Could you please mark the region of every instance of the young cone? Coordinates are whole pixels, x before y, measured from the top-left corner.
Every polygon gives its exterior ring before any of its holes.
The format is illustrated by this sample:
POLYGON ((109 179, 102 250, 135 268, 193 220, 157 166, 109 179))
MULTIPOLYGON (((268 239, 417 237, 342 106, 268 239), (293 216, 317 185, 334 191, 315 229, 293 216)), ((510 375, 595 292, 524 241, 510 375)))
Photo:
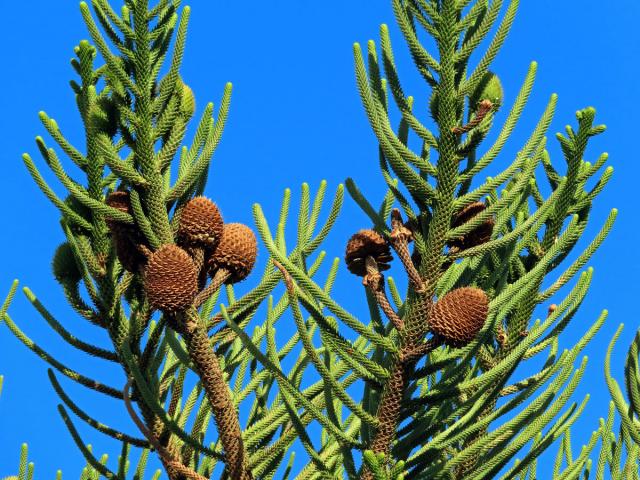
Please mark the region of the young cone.
POLYGON ((73 251, 70 244, 67 241, 58 246, 54 254, 52 265, 52 269, 54 276, 59 283, 64 284, 76 284, 81 280, 82 274, 76 262, 73 251))

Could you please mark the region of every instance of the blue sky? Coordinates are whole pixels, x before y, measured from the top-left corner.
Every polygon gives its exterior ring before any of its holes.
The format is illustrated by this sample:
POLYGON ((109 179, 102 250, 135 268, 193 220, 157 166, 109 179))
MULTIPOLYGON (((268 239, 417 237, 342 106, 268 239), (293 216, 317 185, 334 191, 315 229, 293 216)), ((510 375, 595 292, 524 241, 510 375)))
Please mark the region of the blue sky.
MULTIPOLYGON (((251 205, 258 201, 274 223, 283 189, 291 187, 295 206, 302 181, 310 183, 313 193, 322 179, 327 179, 329 192, 348 177, 353 177, 376 204, 385 190, 378 170, 376 143, 359 101, 353 74, 352 42, 378 38, 379 24, 388 22, 406 92, 416 96, 416 108, 425 113, 429 93, 410 60, 395 24, 389 0, 239 2, 220 0, 191 2, 192 15, 182 76, 196 94, 199 114, 208 100, 218 103, 226 81, 234 82, 230 117, 220 146, 214 158, 207 194, 216 200, 228 220, 251 224, 251 205)), ((610 313, 606 324, 586 350, 590 366, 574 399, 591 392, 590 404, 572 435, 578 449, 606 412, 609 399, 602 371, 605 349, 618 323, 627 324, 616 352, 624 352, 638 324, 637 297, 640 292, 640 254, 632 239, 638 238, 637 129, 640 98, 637 79, 640 42, 635 31, 640 8, 637 2, 626 0, 608 3, 593 0, 523 1, 511 33, 492 69, 502 78, 507 105, 514 99, 531 60, 539 61, 537 79, 529 105, 504 154, 514 154, 530 132, 552 92, 559 95, 558 109, 549 133, 561 132, 567 123, 575 124, 575 110, 591 105, 597 109, 597 121, 608 125, 608 131, 592 143, 586 157, 593 159, 606 150, 615 169, 613 179, 597 201, 585 237, 592 238, 613 206, 621 211, 612 234, 591 262, 596 272, 589 296, 563 337, 564 346, 572 346, 605 307, 610 313)), ((0 216, 3 220, 0 254, 0 291, 6 291, 15 277, 28 286, 72 332, 96 336, 65 306, 62 293, 50 274, 50 257, 62 238, 56 211, 31 181, 19 155, 29 151, 36 159, 35 136, 45 134, 36 114, 42 109, 55 119, 72 140, 81 140, 82 134, 68 82, 74 76, 68 61, 79 40, 88 38, 76 2, 34 1, 18 5, 0 0, 6 14, 0 52, 4 69, 0 79, 0 135, 4 185, 0 216)), ((47 379, 46 364, 18 343, 4 326, 0 326, 0 373, 6 377, 0 407, 0 477, 16 472, 20 443, 28 442, 38 478, 51 478, 60 467, 68 478, 77 478, 83 463, 56 410, 57 400, 47 379)), ((21 296, 11 308, 11 315, 28 334, 55 355, 85 372, 93 372, 100 365, 70 351, 21 296)), ((365 217, 348 198, 341 218, 324 247, 330 257, 342 256, 345 242, 353 231, 369 225, 365 217)), ((114 425, 128 426, 120 410, 77 388, 69 389, 88 410, 99 412, 114 425)), ((94 444, 96 451, 118 455, 109 442, 85 430, 85 440, 94 444)), ((338 285, 341 292, 347 291, 356 281, 342 269, 338 285)), ((364 299, 344 299, 355 312, 364 312, 364 299)), ((560 151, 550 134, 551 156, 560 162, 560 151)))

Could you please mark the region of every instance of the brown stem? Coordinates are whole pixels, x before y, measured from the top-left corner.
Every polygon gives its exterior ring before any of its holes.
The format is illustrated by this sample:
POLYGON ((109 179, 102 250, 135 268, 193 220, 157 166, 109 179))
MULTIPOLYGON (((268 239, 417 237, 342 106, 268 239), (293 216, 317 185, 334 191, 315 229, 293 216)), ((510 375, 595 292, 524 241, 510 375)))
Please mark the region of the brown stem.
POLYGON ((130 398, 130 388, 133 382, 133 378, 129 378, 123 390, 123 396, 126 408, 130 416, 138 428, 157 452, 166 471, 171 479, 188 478, 195 480, 209 480, 205 477, 200 475, 196 472, 182 464, 183 463, 175 458, 173 454, 166 449, 138 416, 133 407, 130 398))
MULTIPOLYGON (((409 379, 417 362, 425 355, 441 344, 441 339, 435 338, 428 342, 422 342, 427 330, 427 320, 432 302, 426 296, 419 294, 414 297, 406 318, 406 326, 400 336, 400 349, 393 361, 390 378, 389 376, 383 390, 376 416, 379 422, 379 426, 369 447, 374 453, 388 455, 399 424, 402 404, 409 379)), ((365 466, 362 471, 361 480, 373 480, 373 473, 365 466)))
POLYGON ((490 100, 486 99, 480 102, 476 115, 468 124, 460 127, 456 127, 452 128, 452 132, 459 135, 466 133, 470 131, 482 122, 488 113, 494 109, 494 104, 490 100))
POLYGON ((295 291, 295 288, 292 277, 282 264, 276 260, 271 260, 275 266, 282 274, 286 289, 290 293, 295 291))
POLYGON ((398 331, 404 330, 404 323, 391 306, 386 294, 383 275, 379 271, 377 264, 374 258, 368 255, 365 260, 365 264, 367 273, 363 278, 363 283, 373 294, 378 304, 383 312, 398 331))
POLYGON ((392 214, 392 230, 390 236, 390 243, 398 255, 406 271, 410 281, 413 287, 416 292, 424 292, 426 287, 411 258, 408 246, 409 240, 412 236, 411 230, 405 227, 398 209, 393 209, 392 214))
POLYGON ((377 302, 381 309, 390 321, 398 331, 404 330, 404 323, 391 306, 385 292, 384 288, 376 290, 371 290, 377 302))
MULTIPOLYGON (((395 436, 400 414, 402 400, 407 386, 408 374, 411 366, 403 362, 397 361, 394 366, 390 376, 385 385, 376 416, 379 422, 379 426, 369 448, 376 454, 382 453, 386 456, 389 453, 392 440, 395 436)), ((362 473, 361 480, 373 480, 373 473, 365 466, 362 473)))
POLYGON ((243 443, 238 415, 227 386, 218 359, 211 346, 205 325, 200 318, 196 310, 192 308, 185 313, 185 326, 183 335, 187 345, 187 349, 210 404, 225 456, 226 470, 229 478, 236 480, 249 480, 253 478, 248 466, 247 455, 243 443))

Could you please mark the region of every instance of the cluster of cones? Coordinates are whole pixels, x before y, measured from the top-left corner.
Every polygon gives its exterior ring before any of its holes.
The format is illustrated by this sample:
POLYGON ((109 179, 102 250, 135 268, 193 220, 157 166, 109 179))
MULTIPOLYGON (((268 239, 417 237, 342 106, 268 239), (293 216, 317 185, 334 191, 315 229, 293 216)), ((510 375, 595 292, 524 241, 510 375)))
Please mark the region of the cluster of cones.
MULTIPOLYGON (((395 250, 403 263, 414 289, 418 292, 423 288, 422 279, 417 270, 420 260, 416 254, 409 256, 407 245, 411 238, 411 225, 402 223, 399 212, 395 209, 390 242, 374 230, 362 230, 353 235, 347 243, 345 261, 350 272, 363 278, 363 283, 371 289, 382 310, 396 327, 403 328, 403 321, 397 317, 386 298, 381 272, 389 269, 392 260, 391 247, 395 250)), ((459 348, 469 344, 476 336, 487 320, 489 299, 483 290, 475 287, 463 287, 451 291, 437 300, 430 310, 428 317, 428 329, 447 345, 454 348, 459 348)), ((446 243, 450 252, 458 252, 484 243, 490 240, 494 225, 493 219, 489 218, 467 233, 446 243)), ((464 208, 453 217, 451 224, 453 229, 470 221, 487 208, 483 202, 474 202, 464 208)))
MULTIPOLYGON (((197 307, 222 284, 231 284, 244 280, 252 270, 257 256, 257 240, 252 230, 244 224, 236 223, 225 224, 217 205, 206 197, 196 197, 186 203, 180 215, 175 244, 166 244, 152 252, 143 235, 135 225, 128 225, 108 218, 107 223, 111 232, 117 255, 124 268, 132 272, 143 272, 146 295, 152 308, 169 314, 183 311, 193 306, 197 307), (204 288, 208 276, 212 279, 208 287, 204 288)), ((132 210, 129 193, 125 191, 115 191, 106 198, 107 205, 131 214, 132 210)))

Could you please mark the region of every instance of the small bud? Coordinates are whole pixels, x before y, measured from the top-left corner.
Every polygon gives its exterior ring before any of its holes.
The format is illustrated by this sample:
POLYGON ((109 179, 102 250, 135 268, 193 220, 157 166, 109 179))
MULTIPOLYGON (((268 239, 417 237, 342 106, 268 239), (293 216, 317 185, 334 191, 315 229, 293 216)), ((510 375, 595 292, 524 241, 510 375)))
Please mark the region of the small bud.
POLYGON ((439 110, 439 97, 436 90, 434 89, 430 97, 429 102, 429 107, 431 115, 434 120, 437 119, 438 114, 439 110))

